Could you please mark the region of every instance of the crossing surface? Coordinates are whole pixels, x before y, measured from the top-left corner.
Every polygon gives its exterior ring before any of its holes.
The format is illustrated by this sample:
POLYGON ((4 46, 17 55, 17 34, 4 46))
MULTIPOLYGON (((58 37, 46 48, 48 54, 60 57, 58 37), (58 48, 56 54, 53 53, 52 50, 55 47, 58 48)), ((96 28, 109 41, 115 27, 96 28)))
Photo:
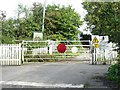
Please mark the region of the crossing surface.
POLYGON ((3 66, 2 69, 2 79, 0 82, 1 83, 3 88, 6 87, 18 87, 22 86, 22 88, 27 87, 62 87, 67 88, 71 87, 75 88, 90 87, 106 87, 100 80, 99 82, 94 79, 94 77, 101 76, 103 76, 106 72, 107 74, 107 70, 109 66, 110 65, 89 65, 88 63, 74 62, 67 61, 65 62, 59 62, 49 63, 51 62, 43 63, 31 63, 20 66, 3 66))

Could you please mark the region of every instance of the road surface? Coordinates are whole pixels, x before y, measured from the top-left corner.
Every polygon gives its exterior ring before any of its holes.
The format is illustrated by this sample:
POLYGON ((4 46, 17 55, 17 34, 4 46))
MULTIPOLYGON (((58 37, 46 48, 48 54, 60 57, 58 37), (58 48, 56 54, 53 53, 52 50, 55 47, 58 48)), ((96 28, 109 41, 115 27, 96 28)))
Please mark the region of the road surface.
POLYGON ((0 85, 1 83, 3 88, 9 87, 7 88, 16 88, 41 87, 60 87, 67 88, 71 87, 75 88, 90 87, 107 87, 105 86, 104 86, 103 82, 99 81, 96 81, 95 77, 102 76, 104 76, 105 73, 107 73, 107 68, 108 70, 109 65, 91 65, 87 63, 76 62, 72 62, 69 61, 65 62, 55 62, 49 63, 51 62, 43 63, 31 63, 19 66, 3 66, 2 69, 2 81, 0 81, 0 85))

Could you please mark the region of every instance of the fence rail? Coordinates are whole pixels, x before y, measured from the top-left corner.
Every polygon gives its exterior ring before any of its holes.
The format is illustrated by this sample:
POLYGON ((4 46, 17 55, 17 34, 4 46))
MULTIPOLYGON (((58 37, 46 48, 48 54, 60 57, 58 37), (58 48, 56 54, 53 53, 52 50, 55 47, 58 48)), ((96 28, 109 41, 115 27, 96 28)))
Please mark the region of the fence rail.
POLYGON ((21 44, 1 44, 0 47, 0 65, 20 65, 21 63, 21 44))

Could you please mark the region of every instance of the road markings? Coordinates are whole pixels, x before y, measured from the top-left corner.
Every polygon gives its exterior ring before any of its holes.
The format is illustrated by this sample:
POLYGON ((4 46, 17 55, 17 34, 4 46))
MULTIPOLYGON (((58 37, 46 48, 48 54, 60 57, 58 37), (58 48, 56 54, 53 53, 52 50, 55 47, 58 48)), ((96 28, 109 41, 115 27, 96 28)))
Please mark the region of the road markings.
POLYGON ((32 86, 36 87, 49 88, 84 88, 84 85, 83 84, 77 85, 67 84, 61 83, 63 84, 51 84, 43 83, 29 82, 15 81, 0 81, 0 84, 7 85, 16 85, 20 86, 18 85, 25 86, 32 86))

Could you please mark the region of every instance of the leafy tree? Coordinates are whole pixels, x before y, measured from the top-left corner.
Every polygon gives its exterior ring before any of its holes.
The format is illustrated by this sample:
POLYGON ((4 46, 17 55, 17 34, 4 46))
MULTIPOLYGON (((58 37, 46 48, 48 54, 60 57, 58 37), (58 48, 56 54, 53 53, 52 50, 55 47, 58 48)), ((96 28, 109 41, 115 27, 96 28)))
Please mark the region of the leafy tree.
POLYGON ((18 13, 17 20, 16 18, 12 18, 8 19, 3 22, 4 26, 3 25, 4 30, 3 31, 3 36, 2 34, 3 38, 3 43, 13 43, 14 40, 22 40, 26 39, 28 40, 32 38, 32 34, 34 29, 33 30, 34 26, 33 28, 34 25, 31 10, 30 12, 28 7, 27 9, 27 7, 22 5, 18 5, 18 10, 17 15, 18 13), (21 14, 24 14, 24 17, 21 17, 21 14))
MULTIPOLYGON (((94 34, 103 35, 108 35, 110 39, 110 41, 112 41, 116 43, 118 43, 120 49, 120 1, 118 2, 85 2, 83 3, 84 9, 86 9, 88 13, 87 14, 85 18, 85 20, 88 24, 88 28, 91 28, 92 29, 92 33, 94 34)), ((118 63, 114 65, 110 66, 110 68, 108 70, 108 77, 110 80, 114 80, 119 84, 118 87, 120 84, 120 73, 119 71, 120 63, 118 60, 118 63)))
POLYGON ((17 35, 17 37, 20 41, 22 38, 22 40, 26 38, 32 39, 30 38, 32 38, 32 34, 34 30, 35 26, 34 28, 35 24, 33 20, 33 16, 31 10, 25 6, 20 4, 19 6, 18 4, 18 17, 16 21, 17 26, 18 28, 16 33, 17 35), (24 14, 24 17, 19 16, 22 14, 24 14))
MULTIPOLYGON (((44 39, 62 40, 70 39, 69 40, 77 39, 78 29, 82 23, 80 20, 80 16, 74 11, 75 10, 70 7, 72 6, 66 7, 62 6, 62 7, 55 5, 48 5, 46 9, 45 22, 44 39)), ((28 37, 32 36, 33 31, 41 32, 42 30, 42 22, 43 16, 42 18, 43 13, 43 9, 42 4, 38 3, 33 3, 32 11, 32 15, 25 19, 23 19, 23 18, 19 20, 19 26, 20 26, 19 28, 22 32, 19 33, 23 34, 19 36, 24 37, 23 35, 24 35, 28 37), (25 33, 25 32, 28 32, 26 34, 25 33), (29 35, 25 35, 27 34, 29 34, 29 35)), ((23 12, 27 11, 22 5, 19 10, 19 12, 25 13, 23 12)))
POLYGON ((48 5, 46 10, 45 25, 45 33, 47 37, 47 39, 60 40, 73 40, 77 39, 77 34, 79 33, 78 29, 82 23, 82 21, 80 21, 80 17, 74 10, 71 6, 66 7, 64 6, 61 7, 58 5, 59 6, 55 5, 48 5))
POLYGON ((43 7, 41 3, 33 3, 33 7, 32 10, 33 14, 32 17, 33 15, 34 28, 35 26, 34 31, 38 31, 41 32, 42 30, 42 26, 41 28, 42 24, 42 20, 43 16, 42 18, 43 11, 43 7))
POLYGON ((92 29, 92 33, 94 34, 103 35, 108 35, 110 37, 110 41, 112 41, 119 44, 120 46, 120 38, 119 40, 120 36, 120 10, 119 12, 120 8, 120 1, 118 2, 85 2, 83 3, 84 9, 86 9, 88 13, 87 14, 85 18, 85 22, 86 21, 88 25, 89 26, 87 27, 92 29))
MULTIPOLYGON (((77 39, 78 29, 82 23, 82 21, 80 21, 80 17, 71 7, 71 6, 66 7, 62 6, 62 7, 54 5, 48 5, 46 9, 45 22, 44 39, 62 40, 68 40, 66 39, 72 40, 77 39)), ((4 36, 3 42, 6 43, 12 43, 13 40, 32 40, 33 34, 34 31, 41 32, 42 30, 42 22, 43 16, 42 18, 43 12, 43 8, 42 4, 38 3, 39 4, 34 3, 32 8, 31 9, 26 7, 26 6, 20 4, 18 7, 17 18, 12 18, 5 21, 4 23, 3 38, 4 36)))
POLYGON ((13 32, 14 28, 14 21, 11 17, 11 19, 7 20, 4 21, 3 25, 2 38, 3 36, 2 40, 2 43, 12 43, 12 39, 13 41, 15 38, 15 33, 13 32))

